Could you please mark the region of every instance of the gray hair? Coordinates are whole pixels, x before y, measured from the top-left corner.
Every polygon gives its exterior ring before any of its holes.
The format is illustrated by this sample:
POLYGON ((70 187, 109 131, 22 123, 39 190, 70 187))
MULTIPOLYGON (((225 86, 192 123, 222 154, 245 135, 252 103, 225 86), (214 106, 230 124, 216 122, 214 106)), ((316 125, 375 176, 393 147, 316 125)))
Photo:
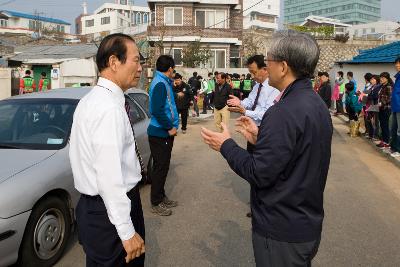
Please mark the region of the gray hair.
POLYGON ((286 62, 296 77, 297 78, 311 78, 314 74, 315 69, 319 59, 320 50, 318 45, 314 38, 309 34, 297 32, 292 30, 286 30, 282 31, 278 31, 273 35, 271 47, 268 54, 273 60, 284 61, 286 62))

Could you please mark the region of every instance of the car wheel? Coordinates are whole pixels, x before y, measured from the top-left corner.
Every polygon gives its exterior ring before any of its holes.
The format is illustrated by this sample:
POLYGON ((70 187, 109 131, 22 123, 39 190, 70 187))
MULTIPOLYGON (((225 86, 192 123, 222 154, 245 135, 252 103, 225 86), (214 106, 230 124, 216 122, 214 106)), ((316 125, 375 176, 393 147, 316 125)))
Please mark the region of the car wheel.
POLYGON ((154 160, 152 155, 150 155, 149 160, 147 166, 147 174, 145 179, 144 184, 151 184, 152 182, 152 176, 154 165, 154 160))
POLYGON ((59 198, 51 196, 45 199, 38 204, 33 210, 26 226, 19 252, 19 265, 24 266, 53 266, 61 256, 71 233, 71 217, 70 217, 67 204, 59 198))

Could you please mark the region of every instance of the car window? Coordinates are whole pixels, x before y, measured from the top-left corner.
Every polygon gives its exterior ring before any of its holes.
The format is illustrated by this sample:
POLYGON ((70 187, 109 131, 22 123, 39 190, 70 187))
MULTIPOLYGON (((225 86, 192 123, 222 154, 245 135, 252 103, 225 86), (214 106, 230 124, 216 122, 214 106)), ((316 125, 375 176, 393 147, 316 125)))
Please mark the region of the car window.
POLYGON ((149 109, 149 99, 148 95, 141 93, 129 93, 129 96, 135 100, 143 109, 150 118, 149 109))
POLYGON ((76 107, 77 101, 68 99, 16 99, 10 100, 0 101, 0 147, 11 147, 29 149, 59 149, 66 145, 70 133, 74 111, 76 107))
POLYGON ((135 102, 128 98, 128 102, 130 107, 130 112, 129 117, 132 125, 133 124, 137 123, 140 121, 145 119, 146 117, 142 110, 138 107, 136 103, 135 102))

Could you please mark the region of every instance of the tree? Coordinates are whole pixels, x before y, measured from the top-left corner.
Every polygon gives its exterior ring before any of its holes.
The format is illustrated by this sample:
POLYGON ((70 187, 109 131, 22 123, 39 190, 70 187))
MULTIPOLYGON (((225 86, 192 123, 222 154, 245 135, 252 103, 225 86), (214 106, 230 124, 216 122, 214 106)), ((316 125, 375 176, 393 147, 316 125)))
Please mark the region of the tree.
POLYGON ((248 58, 254 55, 259 54, 259 46, 258 48, 259 42, 258 43, 255 37, 256 35, 253 33, 249 34, 247 34, 243 36, 243 40, 242 47, 245 61, 247 61, 248 58))
POLYGON ((211 51, 208 46, 206 47, 202 47, 201 44, 200 40, 196 40, 196 41, 189 43, 187 47, 183 49, 182 61, 185 66, 188 67, 193 68, 198 67, 207 63, 211 57, 211 51))

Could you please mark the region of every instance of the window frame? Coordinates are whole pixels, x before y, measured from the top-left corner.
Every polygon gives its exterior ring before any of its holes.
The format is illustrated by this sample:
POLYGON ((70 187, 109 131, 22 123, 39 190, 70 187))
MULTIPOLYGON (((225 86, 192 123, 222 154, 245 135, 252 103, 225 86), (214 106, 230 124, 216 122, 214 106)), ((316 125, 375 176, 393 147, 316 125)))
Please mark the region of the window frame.
POLYGON ((101 25, 107 25, 111 24, 111 20, 110 16, 105 16, 107 17, 101 17, 101 21, 100 19, 101 25))
POLYGON ((164 7, 164 25, 167 26, 183 26, 183 7, 164 7), (173 11, 173 19, 172 17, 173 23, 171 24, 167 24, 166 19, 166 10, 168 9, 172 9, 173 11), (176 24, 175 21, 175 9, 180 9, 182 14, 182 20, 180 24, 176 24))
MULTIPOLYGON (((194 17, 195 26, 198 27, 203 27, 198 25, 197 24, 197 13, 198 11, 203 12, 205 12, 204 17, 205 21, 204 22, 204 28, 217 29, 227 29, 228 16, 227 11, 228 10, 222 9, 195 9, 194 14, 195 12, 195 19, 194 17), (217 11, 222 11, 224 12, 224 16, 223 27, 216 27, 216 15, 217 11), (206 25, 207 15, 206 17, 207 12, 214 12, 214 23, 211 25, 215 25, 212 27, 207 27, 206 25)), ((219 23, 217 24, 222 24, 220 23, 219 23)))
POLYGON ((88 28, 90 27, 94 27, 94 19, 88 19, 90 20, 85 20, 85 27, 88 28), (89 22, 93 22, 93 24, 91 25, 89 25, 89 22))
POLYGON ((182 62, 183 54, 183 48, 175 47, 171 47, 173 48, 164 48, 164 54, 172 56, 173 59, 175 60, 174 53, 171 53, 171 51, 176 50, 181 50, 181 64, 177 64, 175 61, 175 65, 176 66, 183 66, 183 60, 182 62))

